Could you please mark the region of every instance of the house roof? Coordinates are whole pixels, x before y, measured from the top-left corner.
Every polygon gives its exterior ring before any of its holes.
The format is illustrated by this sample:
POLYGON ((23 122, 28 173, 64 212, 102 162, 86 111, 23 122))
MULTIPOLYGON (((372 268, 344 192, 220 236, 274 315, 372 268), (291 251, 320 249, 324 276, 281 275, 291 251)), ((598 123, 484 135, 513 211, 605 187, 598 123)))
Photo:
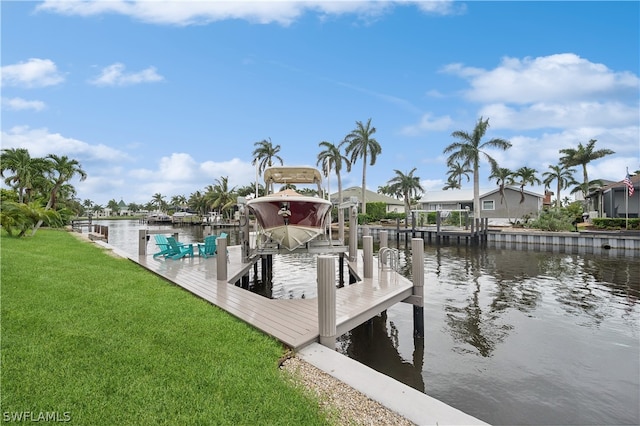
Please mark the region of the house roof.
MULTIPOLYGON (((388 205, 396 205, 403 206, 404 202, 400 200, 381 194, 369 190, 365 190, 365 195, 367 203, 374 202, 382 202, 388 205)), ((361 203, 362 189, 361 187, 350 187, 342 190, 342 199, 340 202, 348 201, 352 197, 357 197, 359 203, 361 203)), ((335 193, 330 194, 330 200, 334 203, 338 203, 338 192, 333 192, 335 193)))
MULTIPOLYGON (((473 189, 451 189, 453 190, 428 191, 423 195, 419 201, 419 203, 443 203, 466 202, 473 202, 473 189)), ((491 195, 497 192, 501 189, 497 187, 495 188, 480 188, 479 194, 481 198, 491 195)), ((525 190, 524 193, 528 195, 540 198, 544 198, 544 195, 539 194, 525 190)), ((505 190, 508 190, 520 192, 520 187, 505 186, 505 190)))
MULTIPOLYGON (((602 187, 597 190, 590 193, 590 195, 594 193, 599 191, 604 192, 615 188, 626 187, 626 185, 623 180, 622 180, 618 182, 614 182, 602 187)), ((634 186, 635 188, 640 182, 640 174, 636 175, 630 176, 630 179, 634 186)))

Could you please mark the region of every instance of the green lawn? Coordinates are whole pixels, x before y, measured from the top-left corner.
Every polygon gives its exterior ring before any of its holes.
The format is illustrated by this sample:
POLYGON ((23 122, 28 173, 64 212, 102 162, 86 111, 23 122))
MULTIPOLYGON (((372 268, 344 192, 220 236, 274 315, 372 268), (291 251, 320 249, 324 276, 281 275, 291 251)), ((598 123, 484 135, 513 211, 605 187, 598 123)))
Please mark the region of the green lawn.
POLYGON ((40 229, 35 237, 17 239, 0 236, 1 276, 1 409, 4 419, 10 413, 31 412, 34 417, 43 412, 56 412, 70 417, 72 424, 96 425, 157 424, 186 425, 243 425, 256 424, 309 425, 330 423, 315 401, 294 385, 278 368, 278 360, 285 351, 280 344, 222 311, 126 260, 110 256, 96 245, 83 242, 64 231, 40 229))

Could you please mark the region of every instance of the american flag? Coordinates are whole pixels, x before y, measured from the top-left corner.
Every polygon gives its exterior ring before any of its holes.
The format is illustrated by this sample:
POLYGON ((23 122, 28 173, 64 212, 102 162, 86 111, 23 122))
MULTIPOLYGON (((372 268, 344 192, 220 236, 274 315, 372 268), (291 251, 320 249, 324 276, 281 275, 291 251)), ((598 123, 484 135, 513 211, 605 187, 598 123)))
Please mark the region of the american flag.
POLYGON ((623 182, 627 187, 628 189, 628 195, 631 196, 633 195, 634 191, 634 186, 631 180, 631 178, 628 172, 623 182))

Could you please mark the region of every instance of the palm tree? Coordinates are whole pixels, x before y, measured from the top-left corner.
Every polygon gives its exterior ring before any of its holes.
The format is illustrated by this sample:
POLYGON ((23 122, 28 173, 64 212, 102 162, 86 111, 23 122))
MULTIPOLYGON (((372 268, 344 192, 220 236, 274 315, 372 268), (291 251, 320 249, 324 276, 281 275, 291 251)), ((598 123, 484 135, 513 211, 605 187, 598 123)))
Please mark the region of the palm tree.
POLYGON ((520 186, 520 192, 521 196, 520 203, 521 204, 525 201, 524 192, 524 187, 528 184, 533 185, 537 184, 541 184, 540 179, 536 176, 537 172, 536 170, 525 166, 520 168, 514 172, 513 176, 514 183, 518 183, 520 186))
POLYGON ((568 167, 581 165, 583 170, 583 180, 582 193, 585 200, 589 192, 589 181, 587 171, 587 164, 592 161, 608 155, 616 153, 609 149, 594 150, 595 144, 598 140, 592 139, 584 146, 579 142, 577 148, 572 148, 560 149, 559 152, 564 155, 560 160, 561 163, 568 167))
POLYGON ((45 157, 49 162, 51 169, 51 175, 53 186, 45 209, 55 209, 57 200, 58 194, 63 186, 77 175, 80 177, 80 181, 84 181, 87 177, 87 173, 83 170, 78 160, 73 160, 65 155, 61 156, 61 157, 54 154, 50 154, 45 157))
POLYGON ((111 199, 107 204, 107 209, 108 207, 111 211, 111 216, 115 215, 117 216, 119 212, 119 204, 115 199, 111 199))
POLYGON ((501 196, 501 205, 505 200, 505 195, 504 190, 506 185, 510 185, 514 183, 514 173, 510 169, 506 168, 501 168, 497 167, 499 168, 494 169, 489 177, 491 179, 496 179, 499 187, 499 192, 501 196))
POLYGON ((322 141, 318 145, 325 149, 318 154, 317 165, 323 164, 321 165, 326 177, 331 169, 335 170, 337 178, 338 190, 338 228, 339 230, 338 237, 340 241, 344 241, 344 210, 339 206, 342 202, 342 192, 341 173, 343 162, 348 173, 351 169, 351 163, 347 157, 343 155, 339 148, 330 142, 322 141))
POLYGON ((397 175, 388 181, 389 189, 394 193, 402 196, 404 200, 405 216, 405 225, 408 221, 412 198, 417 196, 418 191, 425 192, 420 183, 420 178, 412 175, 416 170, 415 166, 407 175, 398 170, 393 170, 397 175))
MULTIPOLYGON (((254 143, 255 148, 252 154, 253 158, 252 165, 258 165, 257 173, 261 175, 267 167, 272 167, 274 159, 278 160, 282 166, 283 160, 278 154, 281 148, 280 145, 273 146, 270 137, 268 141, 264 140, 254 143)), ((257 181, 256 183, 256 189, 257 187, 257 181)))
POLYGON ((512 185, 514 177, 514 173, 510 169, 506 168, 502 168, 498 167, 492 171, 492 174, 488 177, 491 179, 496 179, 499 187, 499 192, 501 196, 501 204, 505 204, 507 214, 507 218, 510 222, 510 217, 508 203, 507 199, 505 198, 505 194, 504 190, 506 185, 512 185))
POLYGON ((469 175, 473 170, 469 168, 467 164, 462 164, 458 161, 454 162, 455 163, 448 164, 449 170, 447 173, 448 175, 448 182, 457 182, 456 188, 459 189, 462 187, 462 178, 465 177, 467 178, 467 183, 470 180, 469 175))
POLYGON ((156 208, 158 212, 163 211, 163 210, 166 204, 164 200, 165 197, 159 193, 157 193, 153 195, 151 202, 156 208))
POLYGON ((41 176, 45 169, 45 161, 40 158, 32 158, 27 149, 21 148, 11 148, 7 149, 2 149, 0 156, 0 176, 5 177, 5 183, 10 186, 16 189, 18 193, 18 199, 20 203, 28 202, 35 182, 41 176), (14 175, 5 176, 5 171, 11 171, 14 175))
POLYGON ((371 126, 371 118, 369 118, 365 126, 361 121, 356 121, 356 128, 346 136, 344 140, 340 145, 346 144, 345 154, 350 157, 351 165, 355 164, 358 159, 362 158, 363 162, 362 185, 362 213, 366 215, 366 172, 367 160, 370 160, 369 165, 373 166, 375 164, 377 157, 381 152, 381 147, 377 140, 371 136, 376 132, 376 128, 371 126))
POLYGON ((442 190, 457 189, 461 189, 461 185, 455 180, 448 179, 446 184, 442 189, 442 190))
POLYGON ((236 192, 238 196, 246 197, 250 195, 252 196, 256 194, 256 186, 258 189, 258 196, 260 196, 265 195, 265 191, 264 187, 260 184, 256 182, 256 183, 245 185, 238 188, 236 192))
POLYGON ((173 206, 177 206, 181 208, 181 209, 185 207, 187 204, 187 200, 185 196, 183 195, 176 195, 171 197, 170 204, 173 206))
POLYGON ((576 169, 570 168, 563 164, 549 166, 550 171, 544 172, 542 174, 545 188, 549 188, 552 182, 555 180, 557 184, 556 201, 556 210, 560 210, 561 204, 561 199, 560 194, 561 190, 577 184, 573 176, 576 169))
POLYGON ((29 229, 34 229, 37 223, 41 222, 45 222, 51 225, 61 225, 61 217, 57 211, 44 209, 39 202, 19 203, 8 201, 3 204, 0 213, 0 223, 9 236, 13 236, 14 229, 18 231, 18 237, 24 236, 29 229))
MULTIPOLYGON (((236 203, 235 187, 229 189, 228 182, 228 177, 222 177, 219 179, 215 179, 214 185, 208 185, 206 189, 205 198, 213 210, 214 209, 218 209, 222 215, 226 211, 230 210, 236 203)), ((228 216, 229 220, 231 218, 229 214, 228 216)))
POLYGON ((192 210, 197 212, 203 216, 207 215, 208 211, 207 207, 207 203, 203 193, 199 191, 190 194, 188 201, 188 205, 192 210))
MULTIPOLYGON (((75 189, 67 183, 76 175, 79 175, 81 181, 85 180, 87 176, 86 172, 82 168, 79 162, 66 156, 59 156, 54 154, 50 154, 45 157, 43 164, 46 164, 46 168, 43 171, 50 176, 47 186, 50 186, 49 197, 44 210, 56 209, 58 195, 65 192, 75 194, 75 189)), ((33 230, 33 236, 42 224, 43 220, 38 221, 33 230)))
POLYGON ((488 154, 483 150, 487 148, 496 148, 505 150, 513 146, 509 141, 498 138, 494 138, 486 142, 482 143, 483 138, 489 125, 489 119, 484 120, 480 117, 472 133, 461 131, 456 131, 452 133, 452 137, 460 140, 451 144, 444 149, 444 153, 451 153, 447 160, 447 164, 453 164, 457 161, 460 161, 462 165, 473 168, 474 200, 474 217, 480 219, 479 185, 479 166, 481 155, 489 162, 492 170, 497 169, 497 162, 488 154))
POLYGON ((99 204, 94 204, 91 208, 91 209, 94 213, 96 216, 103 211, 103 206, 102 206, 99 204))
POLYGON ((92 206, 94 205, 94 202, 89 199, 85 199, 84 201, 83 199, 82 206, 84 207, 85 211, 85 213, 90 211, 92 206))

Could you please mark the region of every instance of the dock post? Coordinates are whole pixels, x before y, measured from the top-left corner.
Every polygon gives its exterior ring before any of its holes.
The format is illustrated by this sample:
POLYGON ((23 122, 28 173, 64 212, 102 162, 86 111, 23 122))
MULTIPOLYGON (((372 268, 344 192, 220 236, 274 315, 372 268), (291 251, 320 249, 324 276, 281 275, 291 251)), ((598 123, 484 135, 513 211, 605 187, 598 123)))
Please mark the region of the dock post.
POLYGON ((336 336, 337 331, 336 322, 336 297, 335 274, 335 260, 334 256, 323 255, 318 256, 317 267, 318 297, 319 340, 321 344, 335 350, 336 336))
POLYGON ((216 238, 217 250, 217 257, 216 255, 217 263, 217 271, 216 280, 227 280, 227 239, 223 237, 216 238))
POLYGON ((415 211, 411 211, 411 224, 412 234, 412 238, 415 238, 416 232, 416 216, 415 211))
POLYGON ((413 306, 414 334, 415 337, 424 337, 424 240, 415 237, 412 241, 412 270, 413 296, 418 299, 413 306))
POLYGON ((369 236, 363 236, 363 268, 364 278, 372 278, 373 274, 373 237, 369 236))
POLYGON ((385 248, 383 247, 388 247, 388 231, 386 230, 382 230, 379 232, 380 244, 380 249, 385 248))
POLYGON ((249 240, 250 236, 249 217, 248 209, 244 204, 241 208, 240 225, 241 247, 242 260, 244 263, 248 263, 250 258, 250 247, 249 240))
POLYGON ((441 215, 439 210, 437 211, 436 212, 436 232, 435 237, 437 242, 439 243, 440 241, 441 220, 441 215))
POLYGON ((139 229, 139 246, 138 255, 141 256, 146 256, 147 252, 146 250, 147 248, 147 230, 145 229, 139 229))
POLYGON ((357 209, 354 205, 351 209, 349 220, 349 260, 353 262, 357 262, 357 225, 358 227, 357 218, 357 209))

